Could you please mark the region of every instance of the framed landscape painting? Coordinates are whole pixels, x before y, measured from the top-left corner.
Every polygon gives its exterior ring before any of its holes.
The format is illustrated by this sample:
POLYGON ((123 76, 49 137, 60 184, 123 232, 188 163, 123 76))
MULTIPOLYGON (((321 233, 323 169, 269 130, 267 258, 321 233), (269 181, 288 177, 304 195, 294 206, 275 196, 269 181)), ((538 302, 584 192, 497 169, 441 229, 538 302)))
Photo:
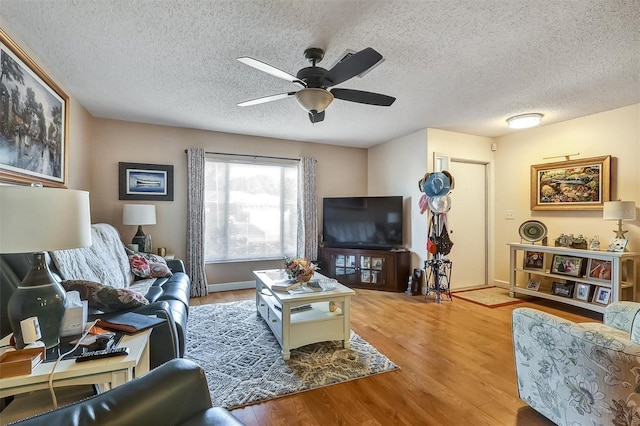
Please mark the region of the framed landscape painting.
POLYGON ((16 183, 26 183, 39 182, 48 187, 67 187, 68 105, 68 97, 22 50, 0 28, 0 181, 16 183))
POLYGON ((611 155, 591 158, 535 165, 531 165, 531 210, 593 210, 602 209, 605 201, 610 201, 610 175, 611 155))
POLYGON ((173 165, 162 165, 138 163, 131 163, 119 162, 119 200, 126 200, 170 201, 173 201, 173 165))

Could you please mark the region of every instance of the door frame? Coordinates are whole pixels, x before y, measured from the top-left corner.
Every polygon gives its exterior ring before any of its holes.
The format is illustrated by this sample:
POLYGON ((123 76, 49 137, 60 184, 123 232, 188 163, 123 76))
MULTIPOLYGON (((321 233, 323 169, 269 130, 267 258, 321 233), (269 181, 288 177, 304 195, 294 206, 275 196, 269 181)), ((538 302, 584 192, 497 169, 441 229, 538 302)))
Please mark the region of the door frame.
POLYGON ((485 277, 486 285, 495 285, 495 230, 493 224, 495 223, 494 218, 494 192, 492 191, 493 185, 492 186, 494 171, 493 161, 481 161, 476 159, 472 159, 456 157, 449 157, 446 153, 438 152, 433 152, 433 161, 434 171, 440 171, 447 170, 451 162, 456 162, 472 164, 483 165, 485 172, 485 251, 485 277))

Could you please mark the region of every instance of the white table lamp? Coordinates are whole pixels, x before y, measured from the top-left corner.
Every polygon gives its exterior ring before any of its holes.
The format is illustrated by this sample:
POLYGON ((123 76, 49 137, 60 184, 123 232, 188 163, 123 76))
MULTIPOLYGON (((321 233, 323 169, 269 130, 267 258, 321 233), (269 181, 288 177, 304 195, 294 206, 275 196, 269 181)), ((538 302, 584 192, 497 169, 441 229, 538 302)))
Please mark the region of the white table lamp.
POLYGON ((618 229, 614 231, 616 235, 616 238, 620 238, 625 239, 624 234, 628 231, 622 230, 622 221, 631 221, 636 219, 636 209, 634 201, 610 201, 604 203, 603 216, 604 220, 618 220, 618 229))
POLYGON ((45 251, 60 250, 91 246, 91 224, 88 192, 66 189, 18 186, 0 186, 0 253, 33 253, 33 260, 31 268, 21 283, 13 292, 8 302, 8 315, 18 348, 22 348, 24 344, 20 322, 31 317, 37 317, 40 326, 41 340, 48 349, 59 344, 59 330, 64 312, 65 291, 51 274, 46 262, 45 251))
POLYGON ((132 244, 137 244, 139 251, 144 251, 146 240, 146 236, 143 231, 142 225, 152 225, 156 224, 156 212, 155 205, 143 204, 125 204, 123 208, 123 225, 133 225, 138 226, 137 232, 133 238, 132 244))

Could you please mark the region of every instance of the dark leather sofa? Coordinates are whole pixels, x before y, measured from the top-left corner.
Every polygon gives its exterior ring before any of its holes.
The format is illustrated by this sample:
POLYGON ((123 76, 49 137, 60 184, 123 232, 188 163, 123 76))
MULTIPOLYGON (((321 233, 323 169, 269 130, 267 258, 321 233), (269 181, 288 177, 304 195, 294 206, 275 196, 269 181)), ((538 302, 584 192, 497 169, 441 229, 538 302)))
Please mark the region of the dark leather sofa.
MULTIPOLYGON (((177 260, 168 260, 167 264, 172 271, 173 275, 167 278, 157 278, 149 288, 145 296, 149 300, 149 304, 133 309, 134 312, 149 315, 155 315, 168 321, 153 329, 150 339, 150 367, 154 368, 172 359, 184 356, 186 332, 189 308, 190 286, 190 280, 184 269, 183 261, 177 260)), ((2 254, 0 260, 0 336, 4 336, 12 332, 8 319, 7 306, 10 295, 30 269, 33 258, 32 254, 2 254)), ((108 224, 92 225, 92 240, 99 243, 109 239, 100 234, 107 232, 121 244, 117 230, 108 224)), ((48 265, 53 275, 60 280, 65 279, 51 260, 51 256, 47 255, 48 265)), ((126 257, 123 245, 121 254, 126 257)))
POLYGON ((220 407, 212 408, 211 398, 203 370, 195 363, 186 359, 176 359, 161 366, 143 376, 114 389, 71 405, 53 410, 13 424, 22 426, 49 425, 81 425, 85 426, 96 425, 106 426, 111 425, 125 426, 152 425, 218 425, 241 426, 241 422, 225 409, 220 407))

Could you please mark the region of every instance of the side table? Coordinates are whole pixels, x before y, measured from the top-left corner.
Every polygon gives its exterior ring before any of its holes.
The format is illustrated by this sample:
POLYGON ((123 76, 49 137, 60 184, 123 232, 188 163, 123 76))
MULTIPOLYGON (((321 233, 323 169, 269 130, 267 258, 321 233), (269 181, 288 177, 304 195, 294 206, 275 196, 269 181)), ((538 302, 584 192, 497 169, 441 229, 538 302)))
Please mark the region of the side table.
MULTIPOLYGON (((151 333, 151 329, 131 335, 123 335, 117 347, 128 347, 130 351, 128 356, 97 359, 80 363, 76 363, 74 359, 63 360, 58 364, 53 379, 54 390, 58 391, 63 387, 79 385, 98 385, 102 391, 114 388, 135 378, 146 374, 149 370, 149 337, 151 333)), ((43 397, 42 392, 49 396, 48 387, 48 381, 55 362, 47 362, 38 364, 31 374, 0 379, 0 397, 30 393, 32 394, 17 398, 4 409, 0 415, 2 424, 15 421, 49 410, 53 408, 51 398, 43 397), (28 403, 20 403, 21 400, 28 400, 28 403)), ((8 344, 9 336, 0 340, 0 344, 8 344)))

